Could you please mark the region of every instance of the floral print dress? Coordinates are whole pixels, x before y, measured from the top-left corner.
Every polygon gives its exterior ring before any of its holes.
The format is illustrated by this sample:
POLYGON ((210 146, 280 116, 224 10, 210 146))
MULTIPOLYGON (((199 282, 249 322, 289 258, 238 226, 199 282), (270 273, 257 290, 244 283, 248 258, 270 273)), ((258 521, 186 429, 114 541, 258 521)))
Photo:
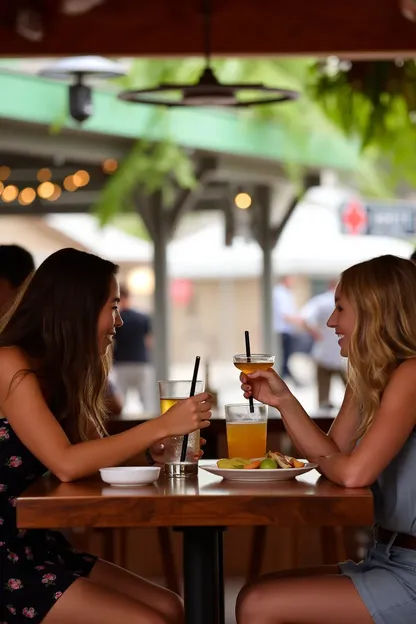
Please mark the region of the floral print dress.
POLYGON ((7 420, 0 418, 0 624, 40 623, 55 603, 78 577, 89 575, 98 558, 75 550, 60 532, 47 530, 18 530, 16 526, 16 499, 37 479, 44 474, 47 470, 22 443, 14 432, 7 420))

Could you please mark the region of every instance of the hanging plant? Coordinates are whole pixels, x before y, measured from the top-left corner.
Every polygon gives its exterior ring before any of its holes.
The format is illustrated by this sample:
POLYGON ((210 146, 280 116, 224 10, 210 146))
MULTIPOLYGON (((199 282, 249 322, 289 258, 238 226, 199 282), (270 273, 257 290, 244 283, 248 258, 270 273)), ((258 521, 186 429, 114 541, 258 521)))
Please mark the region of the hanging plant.
POLYGON ((413 60, 381 61, 365 61, 349 62, 330 57, 323 66, 319 61, 312 69, 309 90, 311 95, 322 107, 327 115, 349 136, 359 140, 363 151, 375 153, 381 157, 395 180, 404 179, 412 184, 416 184, 416 153, 414 148, 416 139, 416 64, 413 60))

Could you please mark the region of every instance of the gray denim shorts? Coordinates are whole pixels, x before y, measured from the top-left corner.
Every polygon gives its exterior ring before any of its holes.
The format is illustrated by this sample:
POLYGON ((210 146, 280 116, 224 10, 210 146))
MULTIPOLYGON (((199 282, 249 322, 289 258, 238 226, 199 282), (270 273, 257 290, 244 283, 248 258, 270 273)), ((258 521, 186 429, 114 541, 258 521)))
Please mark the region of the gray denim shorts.
POLYGON ((342 574, 351 579, 376 624, 411 624, 416 623, 416 550, 406 549, 394 546, 394 540, 387 544, 376 543, 368 551, 364 560, 359 563, 348 561, 338 564, 342 574))

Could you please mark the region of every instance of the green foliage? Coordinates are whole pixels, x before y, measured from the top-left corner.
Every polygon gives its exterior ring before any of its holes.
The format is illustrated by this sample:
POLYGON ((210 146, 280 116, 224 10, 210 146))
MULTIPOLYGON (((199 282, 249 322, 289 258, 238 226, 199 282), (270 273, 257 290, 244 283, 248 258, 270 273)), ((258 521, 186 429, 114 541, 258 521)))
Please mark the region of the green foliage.
POLYGON ((166 206, 173 201, 176 187, 191 188, 196 184, 193 172, 192 162, 182 148, 170 141, 151 143, 144 141, 137 141, 128 155, 120 165, 116 173, 111 176, 102 191, 95 209, 102 224, 106 223, 119 213, 136 211, 134 196, 135 192, 139 190, 147 195, 161 189, 166 206))
POLYGON ((363 154, 374 162, 382 163, 385 174, 386 184, 391 188, 400 181, 405 181, 412 185, 416 184, 416 155, 415 151, 416 137, 415 115, 416 107, 416 63, 412 60, 398 63, 391 61, 363 62, 353 62, 347 71, 340 68, 327 72, 323 71, 320 63, 312 66, 309 79, 309 94, 319 104, 326 115, 349 137, 359 141, 363 154))
MULTIPOLYGON (((339 121, 314 100, 315 96, 307 87, 317 62, 312 59, 267 59, 257 60, 226 59, 213 62, 217 76, 225 83, 263 83, 268 86, 278 86, 299 91, 301 96, 298 101, 274 105, 265 105, 238 112, 248 120, 255 118, 281 124, 290 132, 293 144, 300 148, 310 140, 311 129, 325 131, 329 137, 340 138, 339 121)), ((117 171, 108 181, 95 208, 102 222, 107 222, 117 214, 134 209, 133 196, 138 187, 147 194, 161 188, 166 202, 172 201, 175 187, 190 188, 196 184, 189 155, 170 139, 155 145, 139 140, 117 171)), ((177 60, 140 59, 133 61, 128 75, 115 81, 119 89, 137 89, 154 86, 164 82, 190 84, 196 82, 205 62, 199 57, 177 60)), ((387 190, 373 168, 373 155, 364 159, 357 180, 371 194, 386 194, 387 190)), ((155 107, 154 124, 164 124, 164 134, 169 137, 170 115, 164 107, 155 107)), ((289 157, 282 165, 286 168, 286 173, 291 180, 299 185, 304 173, 304 167, 291 165, 289 157)))

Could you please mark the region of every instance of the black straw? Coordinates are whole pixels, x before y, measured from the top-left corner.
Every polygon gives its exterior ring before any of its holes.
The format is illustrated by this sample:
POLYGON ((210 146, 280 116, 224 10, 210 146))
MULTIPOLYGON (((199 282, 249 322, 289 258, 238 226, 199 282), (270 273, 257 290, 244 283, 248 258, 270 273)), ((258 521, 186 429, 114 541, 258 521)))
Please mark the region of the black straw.
MULTIPOLYGON (((190 397, 194 396, 195 394, 196 385, 199 367, 200 361, 200 356, 196 356, 190 392, 190 397)), ((181 462, 185 462, 186 458, 188 441, 189 434, 185 434, 183 438, 180 460, 181 462)))
MULTIPOLYGON (((250 344, 249 331, 245 330, 245 339, 246 351, 247 363, 251 362, 251 353, 250 344)), ((253 398, 251 395, 249 398, 249 405, 250 413, 254 413, 254 405, 253 398)))

